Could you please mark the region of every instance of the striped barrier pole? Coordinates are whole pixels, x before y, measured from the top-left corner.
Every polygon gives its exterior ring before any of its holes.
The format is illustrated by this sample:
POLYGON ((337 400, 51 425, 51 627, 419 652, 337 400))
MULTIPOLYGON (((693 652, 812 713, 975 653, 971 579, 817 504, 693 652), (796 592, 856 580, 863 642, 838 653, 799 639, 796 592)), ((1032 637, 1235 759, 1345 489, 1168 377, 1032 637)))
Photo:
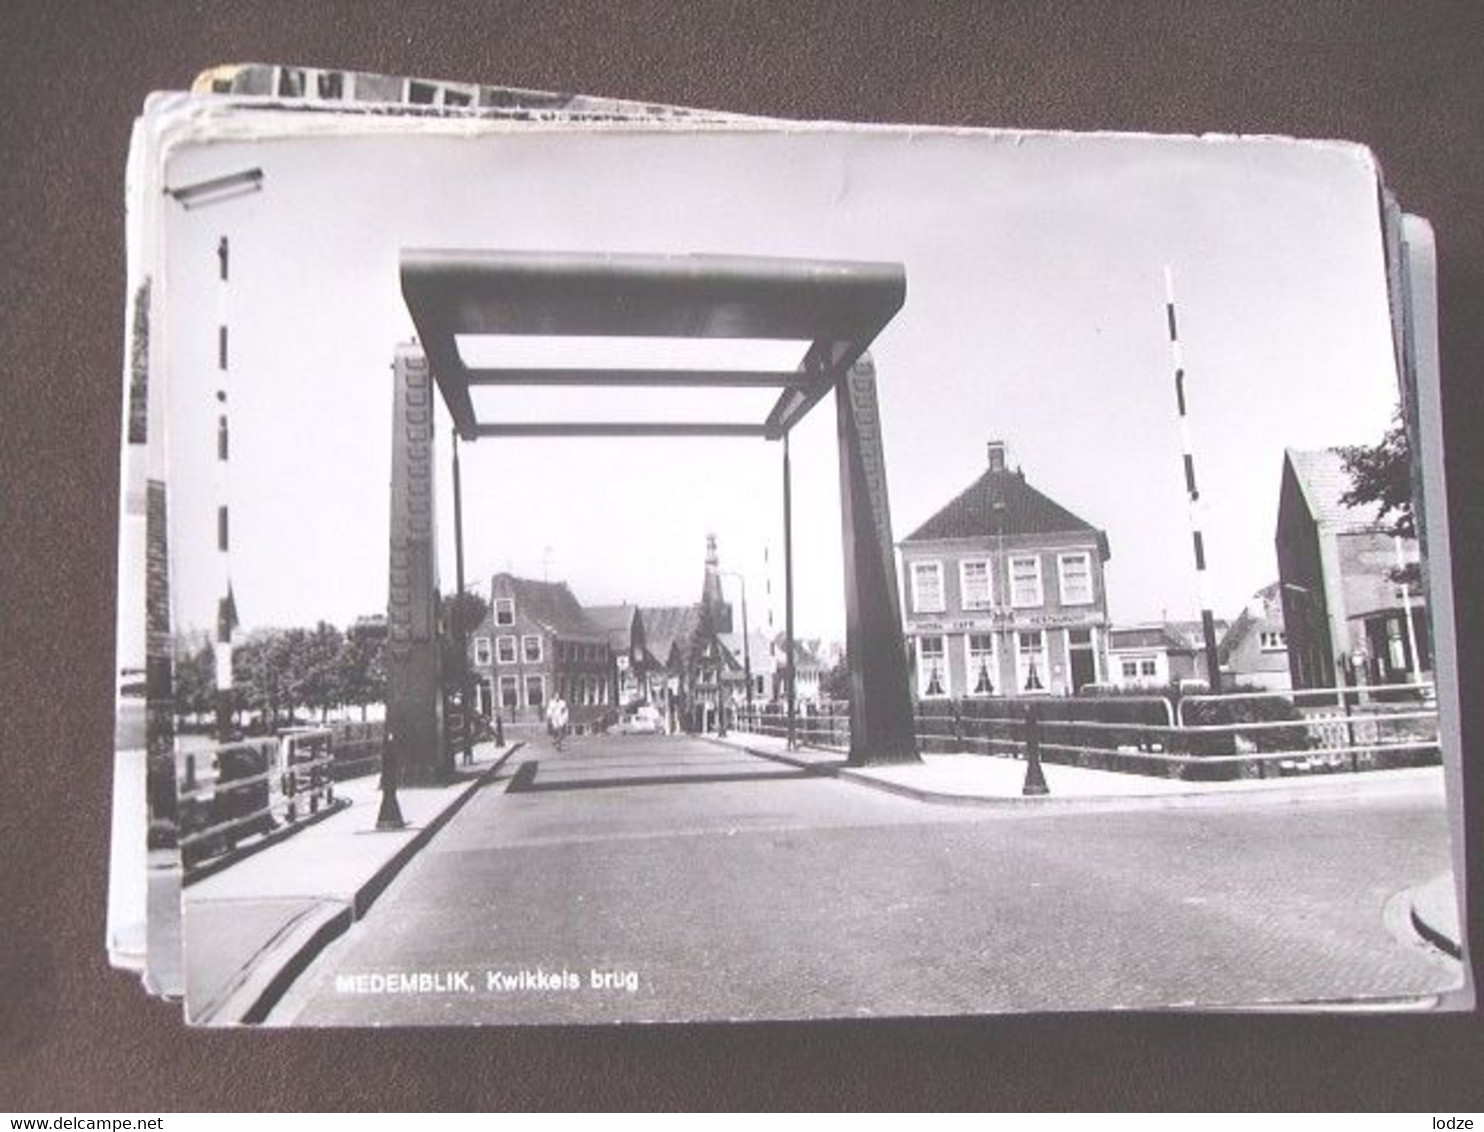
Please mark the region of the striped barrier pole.
POLYGON ((1201 611, 1208 681, 1211 692, 1221 692, 1221 675, 1207 569, 1203 527, 1203 509, 1197 478, 1188 417, 1183 350, 1179 339, 1172 271, 1167 264, 1164 268, 1167 323, 1173 365, 1188 510, 1201 611))
POLYGON ((238 623, 230 575, 229 472, 228 378, 230 365, 228 315, 230 260, 230 241, 224 234, 217 245, 218 277, 217 423, 217 456, 215 482, 217 506, 217 555, 220 592, 214 649, 216 729, 218 741, 227 742, 232 738, 233 675, 232 670, 232 639, 238 623))

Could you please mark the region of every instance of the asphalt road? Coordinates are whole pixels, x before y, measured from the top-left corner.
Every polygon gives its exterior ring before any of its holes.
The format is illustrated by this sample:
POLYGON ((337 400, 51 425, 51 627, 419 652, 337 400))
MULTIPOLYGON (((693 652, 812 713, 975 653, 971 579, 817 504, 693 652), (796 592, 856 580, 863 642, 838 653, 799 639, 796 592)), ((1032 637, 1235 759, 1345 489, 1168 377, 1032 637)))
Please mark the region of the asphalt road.
POLYGON ((521 753, 527 768, 483 790, 409 865, 363 919, 301 975, 270 1021, 334 1025, 579 1022, 872 1016, 1418 998, 1457 985, 1459 967, 1388 927, 1388 901, 1449 867, 1445 814, 1432 796, 1397 794, 1358 802, 1237 803, 1228 809, 1078 810, 1033 814, 935 806, 820 777, 695 739, 636 736, 573 740, 560 755, 540 740, 521 753))

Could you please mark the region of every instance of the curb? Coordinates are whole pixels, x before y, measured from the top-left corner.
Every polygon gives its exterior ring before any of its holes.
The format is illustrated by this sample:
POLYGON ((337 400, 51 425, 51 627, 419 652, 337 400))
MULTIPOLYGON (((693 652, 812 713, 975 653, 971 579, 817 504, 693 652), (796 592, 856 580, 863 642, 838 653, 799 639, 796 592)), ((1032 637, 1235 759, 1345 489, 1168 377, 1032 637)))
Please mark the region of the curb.
POLYGON ((853 784, 930 804, 994 809, 1006 812, 1044 811, 1063 813, 1084 810, 1157 810, 1272 803, 1287 804, 1346 799, 1371 790, 1363 776, 1349 776, 1341 782, 1326 775, 1326 785, 1319 787, 1286 783, 1258 789, 1183 791, 1155 794, 1056 796, 992 796, 945 793, 880 779, 845 765, 811 763, 780 752, 764 750, 745 745, 725 744, 749 754, 803 770, 818 776, 835 778, 853 784))
POLYGON ((517 740, 486 770, 477 776, 436 816, 414 834, 412 838, 358 886, 349 901, 326 901, 323 907, 299 917, 280 932, 248 970, 237 989, 212 1010, 191 1021, 201 1023, 218 1016, 233 1018, 240 1024, 261 1024, 294 982, 318 955, 334 940, 350 929, 398 874, 479 790, 491 783, 515 752, 524 746, 524 740, 517 740))
POLYGON ((1426 942, 1456 960, 1462 961, 1463 955, 1461 923, 1456 919, 1456 907, 1432 908, 1432 891, 1440 887, 1445 891, 1450 905, 1454 894, 1453 875, 1449 873, 1409 890, 1406 894, 1408 919, 1413 930, 1426 942), (1453 913, 1453 924, 1447 923, 1449 912, 1453 913))

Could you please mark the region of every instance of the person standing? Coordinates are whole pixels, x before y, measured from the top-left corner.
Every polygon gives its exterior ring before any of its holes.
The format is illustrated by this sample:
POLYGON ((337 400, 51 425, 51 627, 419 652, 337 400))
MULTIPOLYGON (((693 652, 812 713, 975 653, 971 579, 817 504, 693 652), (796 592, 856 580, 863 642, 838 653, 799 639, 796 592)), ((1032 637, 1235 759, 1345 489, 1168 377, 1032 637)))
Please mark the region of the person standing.
POLYGON ((561 751, 569 720, 569 714, 567 704, 559 692, 554 694, 547 707, 546 718, 549 733, 552 738, 557 751, 561 751))

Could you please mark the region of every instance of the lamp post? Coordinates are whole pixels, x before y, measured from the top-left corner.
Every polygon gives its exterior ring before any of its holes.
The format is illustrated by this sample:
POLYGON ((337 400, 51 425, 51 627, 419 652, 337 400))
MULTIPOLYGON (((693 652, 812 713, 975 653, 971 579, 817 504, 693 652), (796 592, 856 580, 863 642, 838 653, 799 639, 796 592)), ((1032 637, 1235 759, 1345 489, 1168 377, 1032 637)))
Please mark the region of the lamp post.
POLYGON ((472 677, 469 654, 469 626, 467 622, 467 603, 465 583, 461 480, 458 431, 455 426, 451 436, 457 603, 457 630, 456 635, 460 661, 460 713, 462 724, 462 761, 465 766, 473 764, 473 739, 471 723, 470 702, 472 695, 472 677))
POLYGON ((742 627, 745 686, 745 701, 750 725, 753 708, 753 681, 750 660, 750 646, 745 579, 743 575, 734 571, 720 571, 721 576, 735 578, 739 583, 741 594, 742 627))
POLYGON ((1393 535, 1393 546, 1397 564, 1397 577, 1403 602, 1403 614, 1411 660, 1409 678, 1411 682, 1420 684, 1422 680, 1422 668, 1414 619, 1410 581, 1408 577, 1402 537, 1398 535, 1393 535))
POLYGON ((785 668, 787 703, 787 734, 786 749, 791 751, 797 748, 797 705, 795 683, 794 599, 793 588, 791 463, 789 445, 789 433, 785 431, 783 438, 783 499, 785 598, 785 668))
MULTIPOLYGON (((1007 629, 1003 634, 997 632, 994 625, 996 597, 1001 598, 999 605, 1009 609, 1008 590, 1011 581, 1005 561, 1004 532, 1006 504, 1002 495, 997 492, 991 503, 991 510, 994 521, 995 539, 995 554, 991 566, 990 612, 991 620, 991 641, 1003 645, 1011 654, 1010 660, 1015 692, 1019 691, 1018 660, 1012 631, 1007 629)), ((1000 678, 1003 686, 1003 662, 996 647, 994 661, 999 670, 995 675, 1000 678)))

